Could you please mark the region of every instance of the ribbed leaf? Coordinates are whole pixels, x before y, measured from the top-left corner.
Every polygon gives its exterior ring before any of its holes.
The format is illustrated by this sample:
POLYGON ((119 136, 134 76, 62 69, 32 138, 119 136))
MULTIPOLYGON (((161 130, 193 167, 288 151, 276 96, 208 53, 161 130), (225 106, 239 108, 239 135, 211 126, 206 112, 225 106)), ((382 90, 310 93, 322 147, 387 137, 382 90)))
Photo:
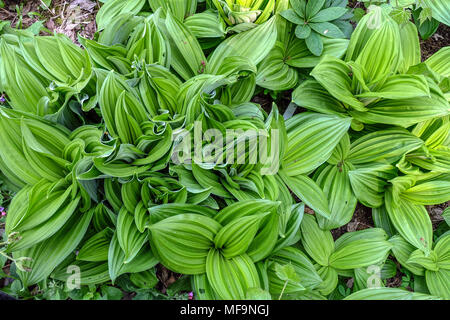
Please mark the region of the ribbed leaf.
POLYGON ((326 267, 329 263, 328 261, 330 256, 334 250, 334 241, 332 236, 330 232, 321 230, 318 225, 313 216, 309 215, 305 215, 302 222, 301 227, 302 242, 303 246, 308 254, 319 264, 326 267))
POLYGON ((217 250, 211 249, 206 262, 206 270, 207 278, 212 287, 219 298, 225 300, 229 300, 244 299, 248 290, 248 289, 261 287, 257 270, 252 260, 246 255, 242 255, 227 259, 217 250))
POLYGON ((15 259, 22 257, 27 257, 33 259, 28 265, 32 270, 29 272, 17 271, 25 287, 35 284, 47 278, 54 269, 68 256, 73 252, 84 236, 89 225, 93 214, 93 209, 82 215, 74 215, 65 225, 65 226, 50 238, 30 248, 23 250, 14 252, 13 255, 15 259))
POLYGON ((293 176, 289 176, 283 172, 279 172, 280 177, 281 177, 288 188, 299 198, 306 204, 313 209, 319 214, 326 218, 330 218, 331 214, 328 202, 327 197, 321 188, 310 178, 304 175, 293 176))
POLYGON ((385 193, 385 205, 391 221, 402 237, 417 248, 422 250, 427 254, 431 250, 432 242, 432 225, 428 214, 424 206, 413 204, 406 200, 400 199, 394 200, 391 190, 385 193))
POLYGON ((427 270, 425 274, 427 286, 431 294, 435 296, 441 297, 442 299, 449 300, 450 298, 450 270, 441 268, 438 272, 427 270))
POLYGON ((283 158, 282 163, 283 171, 290 176, 296 176, 300 174, 308 173, 329 159, 333 150, 350 127, 351 119, 332 115, 326 115, 308 112, 299 114, 286 121, 286 126, 288 137, 288 145, 283 158))
POLYGON ((270 20, 253 29, 238 34, 223 41, 215 50, 208 59, 207 72, 212 74, 216 74, 226 58, 234 56, 242 56, 247 58, 255 65, 259 64, 269 53, 275 44, 277 37, 277 32, 275 18, 271 18, 270 20))
POLYGON ((124 263, 126 264, 133 260, 138 253, 147 241, 147 233, 143 233, 139 232, 135 223, 133 214, 130 213, 124 208, 120 210, 117 221, 117 238, 120 245, 125 254, 124 263))
POLYGON ((393 288, 368 288, 356 292, 344 298, 344 300, 440 300, 440 298, 438 297, 416 292, 411 292, 405 289, 393 288))
POLYGON ((270 294, 277 295, 281 293, 286 281, 281 280, 276 273, 275 267, 277 264, 282 266, 285 265, 291 265, 300 279, 300 282, 295 282, 289 281, 286 286, 284 293, 287 294, 299 292, 303 292, 307 289, 313 289, 318 287, 322 283, 322 279, 316 271, 312 263, 304 253, 297 249, 292 247, 288 247, 278 251, 275 255, 270 258, 268 273, 270 290, 270 294))
MULTIPOLYGON (((387 257, 392 246, 387 240, 383 240, 379 235, 374 233, 376 230, 369 229, 364 231, 346 233, 340 241, 336 243, 336 250, 330 257, 329 264, 336 269, 351 269, 364 267, 383 262, 387 257)), ((387 235, 381 230, 385 236, 387 239, 387 235)))
POLYGON ((165 266, 174 271, 184 274, 200 274, 205 272, 206 259, 209 251, 214 245, 214 238, 222 226, 214 220, 205 216, 193 214, 182 214, 167 218, 149 227, 152 246, 157 256, 165 266))
POLYGON ((352 188, 350 184, 351 180, 349 178, 349 166, 341 163, 337 165, 326 165, 314 179, 324 192, 327 197, 331 215, 329 219, 324 219, 322 216, 318 217, 318 222, 321 228, 327 230, 338 228, 348 223, 352 217, 357 203, 357 199, 352 191, 352 188))
POLYGON ((108 256, 109 246, 113 235, 113 231, 109 228, 97 233, 86 241, 83 245, 78 254, 76 258, 78 260, 91 262, 108 261, 108 256))

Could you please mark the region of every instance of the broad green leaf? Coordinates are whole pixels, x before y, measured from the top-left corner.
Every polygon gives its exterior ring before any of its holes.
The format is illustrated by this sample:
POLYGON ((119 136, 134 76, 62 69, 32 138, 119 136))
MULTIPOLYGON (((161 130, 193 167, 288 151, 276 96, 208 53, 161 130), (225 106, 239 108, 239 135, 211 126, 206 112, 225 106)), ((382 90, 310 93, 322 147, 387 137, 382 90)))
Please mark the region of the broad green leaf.
POLYGON ((343 16, 348 11, 347 8, 343 7, 330 7, 324 9, 320 11, 310 19, 310 21, 315 23, 319 22, 323 22, 332 21, 337 19, 343 16))
POLYGON ((422 266, 415 264, 407 262, 410 256, 416 249, 415 247, 408 242, 400 235, 396 235, 388 240, 393 244, 392 251, 394 256, 399 262, 403 266, 414 274, 419 276, 424 275, 424 270, 422 266))
POLYGON ((227 300, 245 299, 247 291, 251 288, 256 288, 260 287, 260 282, 257 270, 252 260, 246 255, 242 255, 227 259, 221 254, 219 250, 211 249, 206 262, 206 270, 207 278, 213 289, 220 299, 227 300))
POLYGON ((330 232, 321 230, 318 225, 313 216, 309 215, 305 215, 302 222, 301 227, 302 243, 305 250, 316 262, 322 266, 328 266, 329 262, 328 261, 330 256, 334 250, 334 241, 332 236, 330 232))
POLYGON ((206 63, 206 58, 197 40, 190 30, 168 12, 165 22, 167 33, 170 38, 170 42, 172 50, 172 56, 171 65, 178 74, 185 80, 187 80, 192 77, 205 71, 206 63))
POLYGON ((309 50, 313 55, 317 56, 321 56, 323 52, 323 42, 322 37, 315 32, 311 32, 310 34, 305 40, 306 45, 309 50))
POLYGON ((290 176, 295 176, 301 174, 308 173, 329 159, 334 149, 350 126, 351 118, 347 118, 333 115, 326 115, 308 112, 299 114, 286 121, 286 126, 288 138, 288 143, 282 163, 283 171, 290 176))
POLYGON ((225 225, 217 234, 214 239, 214 242, 216 249, 220 249, 222 255, 227 259, 246 253, 258 230, 260 222, 267 214, 260 214, 258 215, 252 215, 236 219, 225 225))
POLYGON ((449 47, 446 47, 442 48, 425 61, 425 64, 429 67, 435 72, 436 72, 444 77, 446 77, 450 76, 450 49, 449 47))
POLYGON ((423 145, 423 141, 408 132, 408 131, 398 128, 399 129, 392 129, 382 130, 368 134, 358 139, 352 143, 350 153, 347 160, 354 164, 359 164, 370 163, 378 161, 388 161, 389 163, 393 163, 399 160, 403 154, 410 152, 417 149, 423 145))
POLYGON ((290 176, 283 172, 278 173, 288 188, 299 198, 306 204, 314 210, 316 211, 316 213, 328 219, 331 215, 331 214, 327 197, 321 188, 316 184, 314 180, 304 175, 290 176))
POLYGON ((286 57, 286 51, 283 43, 277 42, 273 49, 271 51, 258 66, 258 71, 256 77, 256 84, 261 87, 275 91, 282 91, 291 89, 297 85, 299 77, 296 70, 285 63, 286 57))
POLYGON ((277 264, 282 265, 291 265, 301 280, 295 283, 291 281, 287 283, 284 293, 287 294, 299 292, 303 292, 307 289, 313 289, 318 287, 322 282, 322 280, 311 262, 303 252, 293 247, 287 247, 277 252, 270 258, 269 263, 268 275, 269 279, 270 293, 274 295, 280 295, 285 284, 284 280, 280 279, 276 273, 275 267, 277 264))
POLYGON ((341 30, 335 25, 333 23, 327 22, 315 22, 309 24, 310 28, 322 36, 330 38, 345 38, 345 36, 341 30))
POLYGON ((325 165, 322 170, 318 170, 314 179, 324 192, 327 197, 331 215, 330 217, 326 219, 321 216, 318 219, 319 226, 325 230, 331 230, 342 226, 350 222, 356 207, 357 199, 352 191, 351 182, 349 178, 349 165, 340 163, 336 165, 325 165))
POLYGON ((423 250, 426 255, 430 252, 432 244, 432 226, 430 218, 424 206, 410 203, 410 202, 401 198, 394 201, 392 191, 386 191, 385 196, 385 205, 391 221, 401 236, 406 240, 417 248, 423 250))
POLYGON ((383 240, 377 235, 373 236, 371 233, 361 232, 352 232, 344 234, 345 238, 346 239, 336 244, 336 250, 330 257, 329 263, 333 268, 340 269, 351 269, 364 267, 383 262, 387 257, 392 246, 387 240, 383 240))
POLYGON ((171 270, 184 274, 200 274, 205 272, 205 268, 206 260, 209 250, 214 247, 214 238, 222 227, 219 223, 212 219, 205 216, 194 214, 179 214, 165 219, 149 227, 150 233, 150 238, 153 250, 162 263, 171 270))
POLYGON ((338 274, 336 270, 331 267, 325 266, 317 266, 318 268, 317 272, 321 277, 323 280, 322 284, 320 285, 318 289, 322 295, 326 296, 327 295, 334 291, 338 284, 339 279, 338 278, 338 274))
POLYGON ((360 165, 356 165, 354 169, 349 171, 348 174, 353 192, 358 200, 364 205, 373 208, 377 208, 383 205, 384 201, 384 194, 385 188, 388 184, 388 181, 396 176, 396 168, 390 164, 379 162, 369 162, 366 164, 360 165))
POLYGON ((425 274, 427 286, 429 290, 432 295, 437 296, 443 299, 448 300, 450 299, 450 270, 441 268, 438 272, 427 270, 425 274))
POLYGON ((29 286, 37 283, 47 278, 56 267, 68 256, 73 252, 84 236, 89 225, 94 211, 91 210, 81 215, 75 215, 66 223, 62 229, 46 240, 34 246, 27 249, 14 252, 12 256, 16 259, 23 257, 31 258, 32 260, 28 266, 32 270, 29 272, 17 271, 24 286, 29 286))
POLYGON ((113 231, 108 228, 102 231, 97 233, 86 241, 81 248, 78 253, 76 259, 77 260, 93 262, 107 261, 108 257, 109 246, 113 235, 113 231))
POLYGON ((305 21, 292 9, 287 9, 287 10, 280 12, 280 15, 287 20, 292 23, 297 24, 299 25, 304 23, 305 21))
POLYGON ((129 1, 115 0, 109 0, 103 5, 96 16, 96 21, 99 30, 103 29, 107 26, 119 15, 125 13, 131 13, 135 14, 139 13, 141 9, 142 9, 146 2, 145 0, 133 0, 129 1))
POLYGON ((417 35, 417 29, 414 23, 408 21, 407 23, 400 25, 400 32, 402 48, 403 59, 400 66, 399 71, 405 74, 411 66, 415 66, 421 62, 421 53, 419 39, 417 35))
MULTIPOLYGON (((73 261, 68 265, 62 264, 49 276, 52 278, 67 283, 68 280, 70 284, 70 277, 73 275, 79 270, 81 275, 80 280, 80 285, 92 285, 101 284, 109 281, 110 279, 108 269, 108 264, 105 262, 93 262, 77 261, 73 261)), ((78 284, 74 281, 74 285, 78 284)))
POLYGON ((426 6, 426 7, 431 8, 433 18, 434 18, 442 23, 446 24, 447 26, 450 25, 450 4, 445 0, 425 0, 423 1, 426 6))
POLYGON ((133 214, 130 213, 124 208, 119 211, 117 222, 117 238, 120 245, 125 254, 124 263, 126 264, 133 260, 147 241, 147 232, 143 233, 139 232, 135 223, 133 214))
POLYGON ((236 56, 242 56, 248 58, 250 62, 257 66, 269 53, 275 44, 277 37, 277 32, 275 18, 271 18, 271 19, 255 28, 235 35, 227 39, 220 44, 209 57, 208 60, 206 72, 212 74, 216 74, 224 62, 225 58, 236 56))
POLYGON ((393 288, 368 288, 356 292, 344 298, 344 300, 441 300, 439 297, 415 292, 411 292, 405 289, 393 288))
POLYGON ((364 104, 354 97, 351 86, 352 86, 352 81, 350 77, 351 71, 350 67, 343 61, 339 59, 329 56, 325 56, 313 70, 311 74, 332 96, 340 101, 349 105, 355 109, 363 111, 365 110, 364 104))
POLYGON ((401 195, 403 198, 415 204, 430 205, 435 205, 439 204, 444 203, 450 200, 450 196, 449 192, 450 188, 450 180, 441 180, 437 180, 427 181, 417 184, 411 188, 404 191, 401 195))

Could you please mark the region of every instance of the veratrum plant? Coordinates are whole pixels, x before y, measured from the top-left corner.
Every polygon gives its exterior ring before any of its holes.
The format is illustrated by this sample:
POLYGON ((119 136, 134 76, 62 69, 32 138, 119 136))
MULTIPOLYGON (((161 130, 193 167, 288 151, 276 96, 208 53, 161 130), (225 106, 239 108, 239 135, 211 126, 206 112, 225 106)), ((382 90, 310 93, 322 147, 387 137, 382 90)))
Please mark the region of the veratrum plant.
MULTIPOLYGON (((101 291, 110 284, 137 293, 140 298, 153 291, 157 281, 156 270, 163 268, 184 275, 169 290, 192 291, 196 299, 449 299, 449 226, 443 222, 435 231, 426 207, 450 201, 450 127, 449 102, 450 50, 445 47, 422 63, 417 31, 412 23, 397 24, 387 13, 373 7, 354 32, 350 40, 317 34, 338 29, 346 35, 347 1, 221 1, 171 0, 166 1, 108 0, 97 15, 99 31, 92 40, 79 37, 80 48, 61 35, 44 37, 0 26, 0 88, 5 99, 0 99, 0 182, 17 192, 7 208, 0 208, 2 228, 5 221, 5 237, 0 244, 0 269, 11 261, 13 285, 3 290, 28 298, 34 293, 58 286, 75 299, 77 292, 65 287, 74 269, 81 271, 80 290, 101 291), (349 223, 361 205, 371 208, 374 225, 349 224, 357 229, 334 238, 332 231, 349 223), (397 262, 405 273, 414 275, 414 292, 385 286, 397 273, 397 262), (308 30, 324 43, 321 57, 310 53, 306 41, 295 36, 295 28, 308 30), (254 96, 261 88, 280 92, 280 100, 263 108, 254 96), (283 116, 280 112, 286 91, 293 88, 293 102, 309 110, 290 116, 294 103, 283 116), (303 19, 300 27, 277 14, 284 11, 290 18, 303 19), (352 277, 354 287, 342 290, 342 282, 352 277), (312 68, 310 76, 299 68, 312 68)), ((441 216, 450 221, 448 208, 441 216)), ((35 298, 46 299, 48 294, 39 295, 35 298)))
POLYGON ((422 68, 416 67, 420 62, 419 45, 416 27, 409 21, 406 26, 401 27, 386 14, 381 8, 376 7, 362 19, 352 36, 345 61, 330 57, 324 57, 311 73, 315 80, 309 80, 302 83, 293 94, 293 101, 299 105, 315 111, 330 114, 348 113, 353 119, 352 126, 353 130, 361 130, 365 124, 372 124, 379 123, 407 127, 432 118, 445 116, 449 114, 449 104, 437 80, 422 68), (375 29, 371 24, 374 19, 380 22, 375 29))
POLYGON ((320 56, 324 50, 323 37, 338 39, 347 37, 352 27, 348 21, 353 15, 348 13, 349 9, 346 9, 347 1, 337 0, 290 0, 291 8, 280 13, 285 19, 298 26, 295 29, 295 35, 300 39, 304 39, 309 50, 316 56, 320 56))
MULTIPOLYGON (((244 23, 252 23, 261 24, 268 20, 274 11, 276 0, 206 0, 217 9, 228 25, 232 25, 244 23)), ((285 1, 287 0, 280 0, 285 1)))

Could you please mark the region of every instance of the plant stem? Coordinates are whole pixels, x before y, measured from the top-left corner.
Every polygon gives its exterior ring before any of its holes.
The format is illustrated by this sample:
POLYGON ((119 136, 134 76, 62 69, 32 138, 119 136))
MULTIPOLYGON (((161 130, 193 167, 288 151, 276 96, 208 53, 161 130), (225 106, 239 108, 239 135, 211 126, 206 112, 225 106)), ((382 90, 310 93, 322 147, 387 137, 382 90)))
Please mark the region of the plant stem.
POLYGON ((284 285, 280 295, 278 299, 278 300, 282 300, 281 299, 283 295, 289 280, 286 280, 285 284, 284 285))

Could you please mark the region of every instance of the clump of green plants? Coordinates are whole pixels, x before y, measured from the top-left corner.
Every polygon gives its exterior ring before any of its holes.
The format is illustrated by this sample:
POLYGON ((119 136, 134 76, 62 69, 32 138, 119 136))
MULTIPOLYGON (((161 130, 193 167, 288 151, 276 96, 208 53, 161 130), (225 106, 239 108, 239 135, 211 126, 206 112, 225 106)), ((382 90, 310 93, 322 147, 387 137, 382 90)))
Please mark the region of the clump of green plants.
MULTIPOLYGON (((310 36, 319 30, 316 24, 332 24, 338 29, 348 12, 345 1, 277 1, 266 20, 228 24, 218 6, 225 2, 169 1, 110 0, 103 5, 97 16, 99 30, 94 39, 79 38, 80 48, 63 35, 37 36, 30 32, 4 27, 0 33, 0 88, 6 99, 0 109, 0 167, 3 184, 15 192, 5 204, 4 235, 0 248, 0 262, 8 265, 8 286, 4 291, 24 299, 121 299, 126 296, 141 299, 449 299, 450 267, 450 230, 447 222, 435 231, 425 206, 443 204, 450 200, 450 110, 449 105, 450 47, 443 48, 427 60, 421 62, 418 32, 414 23, 394 21, 388 10, 373 5, 348 39, 320 38, 324 51, 311 52, 306 39, 297 38, 298 23, 284 17, 294 13, 308 21, 310 36), (290 111, 282 115, 276 102, 264 109, 254 99, 257 92, 283 92, 293 89, 290 111), (370 209, 374 225, 333 237, 332 231, 351 222, 358 203, 370 209), (163 294, 158 291, 157 270, 162 268, 181 275, 163 294), (403 287, 391 288, 388 280, 400 273, 404 273, 403 287)), ((249 7, 256 4, 235 1, 234 5, 249 7)), ((448 220, 448 209, 441 215, 448 220)))

